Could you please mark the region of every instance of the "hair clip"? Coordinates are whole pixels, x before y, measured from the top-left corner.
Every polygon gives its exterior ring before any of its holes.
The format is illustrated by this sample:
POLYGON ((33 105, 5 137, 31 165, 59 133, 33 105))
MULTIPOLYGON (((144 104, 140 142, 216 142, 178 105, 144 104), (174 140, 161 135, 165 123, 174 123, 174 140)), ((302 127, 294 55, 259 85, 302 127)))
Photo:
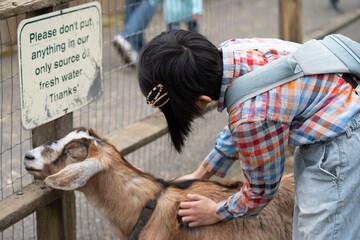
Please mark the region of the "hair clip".
POLYGON ((156 106, 156 105, 159 101, 160 100, 164 97, 168 95, 168 94, 166 91, 165 93, 161 95, 162 92, 164 88, 162 84, 159 84, 153 88, 148 94, 146 98, 147 105, 148 104, 152 104, 152 105, 153 108, 157 108, 161 107, 166 104, 169 100, 169 98, 168 98, 163 102, 160 105, 156 106), (151 96, 154 95, 155 93, 155 95, 150 101, 151 96))
POLYGON ((152 105, 153 108, 159 108, 165 105, 169 100, 169 98, 167 98, 164 102, 157 106, 156 105, 157 102, 167 95, 169 94, 167 92, 165 93, 156 99, 152 105))

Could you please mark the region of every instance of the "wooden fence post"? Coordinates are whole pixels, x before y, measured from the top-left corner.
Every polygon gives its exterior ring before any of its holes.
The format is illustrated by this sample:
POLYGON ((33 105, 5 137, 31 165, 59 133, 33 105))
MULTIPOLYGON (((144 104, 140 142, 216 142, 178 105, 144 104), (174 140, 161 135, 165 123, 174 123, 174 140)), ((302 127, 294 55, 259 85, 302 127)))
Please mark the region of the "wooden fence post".
MULTIPOLYGON (((76 240, 76 212, 75 195, 73 191, 64 191, 58 199, 42 208, 36 212, 37 234, 37 240, 76 240)), ((66 115, 48 123, 42 125, 32 130, 32 144, 34 148, 43 144, 50 140, 62 137, 68 133, 73 127, 73 114, 71 113, 66 115)), ((27 18, 58 10, 60 10, 59 7, 69 7, 69 2, 60 6, 56 6, 25 14, 27 18)))
POLYGON ((279 36, 281 39, 295 42, 302 43, 302 4, 301 0, 279 0, 279 36))
MULTIPOLYGON (((76 240, 76 216, 75 195, 73 191, 64 191, 60 198, 36 212, 37 230, 37 240, 76 240)), ((36 128, 32 130, 32 139, 34 148, 50 140, 62 137, 71 130, 73 126, 72 121, 72 112, 60 118, 36 128)))

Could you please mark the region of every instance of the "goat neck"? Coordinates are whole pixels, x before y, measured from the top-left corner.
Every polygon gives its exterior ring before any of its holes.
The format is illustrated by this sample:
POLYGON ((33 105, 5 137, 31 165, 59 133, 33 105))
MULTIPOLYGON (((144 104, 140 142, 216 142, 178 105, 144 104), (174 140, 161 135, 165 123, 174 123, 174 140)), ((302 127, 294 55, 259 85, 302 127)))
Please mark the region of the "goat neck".
POLYGON ((113 229, 119 234, 129 236, 135 225, 140 215, 141 211, 148 201, 155 199, 160 195, 163 189, 161 182, 156 180, 153 176, 138 169, 129 164, 117 151, 111 151, 110 154, 102 154, 107 155, 107 159, 104 159, 110 163, 106 169, 90 179, 86 185, 80 189, 94 206, 99 209, 110 222, 113 229))

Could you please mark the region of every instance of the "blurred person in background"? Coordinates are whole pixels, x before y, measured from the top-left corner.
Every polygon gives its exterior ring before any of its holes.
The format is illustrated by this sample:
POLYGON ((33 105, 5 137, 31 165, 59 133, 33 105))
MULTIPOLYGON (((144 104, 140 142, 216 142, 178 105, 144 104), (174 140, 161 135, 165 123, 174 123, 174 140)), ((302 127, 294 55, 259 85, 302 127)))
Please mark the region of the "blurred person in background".
POLYGON ((340 9, 342 8, 339 8, 338 3, 339 5, 339 0, 330 0, 330 4, 333 10, 339 13, 340 13, 344 12, 340 9))
POLYGON ((145 40, 144 36, 144 32, 154 14, 159 10, 159 5, 154 5, 150 4, 149 0, 126 0, 125 5, 124 23, 124 27, 123 31, 119 33, 114 37, 113 42, 114 45, 120 54, 124 57, 125 63, 129 63, 135 65, 137 61, 140 52, 144 44, 145 40))
POLYGON ((187 30, 199 33, 199 21, 200 17, 203 13, 203 0, 150 0, 153 7, 160 5, 163 1, 163 8, 165 19, 167 26, 167 30, 176 30, 180 29, 180 24, 184 22, 187 26, 187 30))

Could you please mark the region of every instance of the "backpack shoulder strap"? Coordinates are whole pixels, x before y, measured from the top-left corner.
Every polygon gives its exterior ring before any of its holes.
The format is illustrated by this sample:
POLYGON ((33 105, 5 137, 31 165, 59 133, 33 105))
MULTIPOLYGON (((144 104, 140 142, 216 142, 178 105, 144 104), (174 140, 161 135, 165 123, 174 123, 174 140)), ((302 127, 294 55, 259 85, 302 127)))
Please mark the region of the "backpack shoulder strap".
POLYGON ((360 76, 360 45, 357 43, 341 35, 331 35, 322 40, 311 40, 307 42, 300 47, 293 53, 258 68, 253 71, 233 80, 232 84, 225 94, 225 104, 229 112, 233 107, 247 100, 272 89, 306 75, 333 73, 351 73, 360 76))
POLYGON ((360 78, 360 44, 352 40, 351 39, 340 34, 334 34, 326 37, 322 40, 319 41, 325 46, 339 59, 346 65, 349 70, 349 73, 353 74, 360 78))

